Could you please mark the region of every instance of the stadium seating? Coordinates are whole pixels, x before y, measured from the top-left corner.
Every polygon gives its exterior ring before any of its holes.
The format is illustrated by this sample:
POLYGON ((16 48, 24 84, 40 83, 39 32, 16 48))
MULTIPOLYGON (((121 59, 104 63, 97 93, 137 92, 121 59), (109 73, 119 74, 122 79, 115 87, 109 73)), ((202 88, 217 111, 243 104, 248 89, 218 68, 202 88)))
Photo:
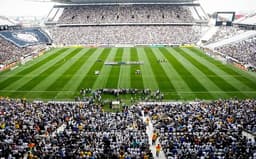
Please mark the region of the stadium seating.
POLYGON ((19 62, 21 58, 21 57, 32 56, 32 57, 37 55, 32 55, 36 50, 39 51, 45 48, 45 44, 49 44, 52 42, 50 38, 42 29, 38 28, 28 28, 26 29, 16 29, 0 31, 0 46, 1 44, 0 51, 0 64, 5 66, 15 62, 19 62))
POLYGON ((216 50, 224 54, 234 58, 246 65, 252 66, 256 67, 256 36, 255 36, 244 40, 236 42, 237 43, 232 43, 221 46, 216 48, 216 50))
POLYGON ((0 121, 0 150, 0 157, 8 157, 12 156, 17 158, 25 156, 31 157, 31 155, 43 158, 49 158, 53 157, 64 158, 82 158, 93 157, 98 159, 107 158, 118 158, 122 156, 134 158, 148 156, 149 159, 152 155, 149 150, 148 137, 146 134, 146 126, 142 119, 140 109, 133 107, 127 108, 124 112, 114 113, 103 112, 101 107, 96 105, 78 104, 60 104, 28 103, 23 100, 1 99, 0 102, 0 115, 3 120, 0 121))
POLYGON ((234 26, 235 27, 225 26, 220 26, 222 27, 218 27, 218 29, 216 33, 207 41, 208 42, 204 44, 206 45, 212 43, 214 43, 224 39, 227 39, 239 34, 244 33, 242 32, 246 32, 246 30, 244 30, 234 26))
POLYGON ((44 32, 41 29, 37 28, 26 28, 28 29, 16 30, 12 30, 0 31, 0 36, 11 42, 19 47, 24 47, 34 45, 43 44, 47 44, 51 43, 51 40, 49 36, 44 32))
POLYGON ((149 150, 149 138, 152 138, 146 134, 146 122, 143 121, 143 117, 147 117, 151 118, 164 152, 168 158, 173 157, 180 158, 199 157, 218 158, 223 157, 228 159, 235 158, 252 158, 255 152, 253 140, 245 138, 240 134, 244 129, 255 133, 256 129, 255 125, 256 117, 254 112, 255 100, 223 100, 213 101, 209 103, 199 102, 187 104, 149 105, 135 105, 124 108, 123 112, 117 113, 104 112, 101 106, 96 104, 74 103, 41 103, 43 102, 30 103, 23 99, 18 99, 0 98, 0 116, 2 120, 0 122, 0 157, 11 158, 29 157, 52 158, 85 158, 94 157, 95 159, 102 158, 113 158, 128 157, 133 159, 140 158, 153 158, 149 150))
POLYGON ((255 122, 256 117, 254 112, 255 100, 244 100, 240 101, 236 100, 219 100, 208 103, 203 102, 186 104, 176 104, 160 105, 146 106, 147 110, 151 115, 156 131, 160 137, 159 139, 167 158, 223 158, 227 159, 238 158, 253 158, 254 150, 254 145, 252 140, 241 136, 241 131, 245 129, 254 133, 256 132, 255 122))
POLYGON ((27 47, 23 48, 18 47, 12 43, 0 37, 0 46, 1 44, 0 53, 0 64, 7 64, 17 61, 24 55, 28 53, 31 53, 32 51, 31 49, 27 47))
POLYGON ((194 43, 199 40, 201 33, 200 27, 184 26, 97 26, 89 27, 60 27, 50 30, 54 44, 75 45, 75 44, 90 45, 105 45, 126 44, 160 44, 182 44, 184 43, 189 44, 194 43))
POLYGON ((62 45, 60 44, 69 45, 79 44, 86 45, 97 45, 130 44, 182 44, 186 43, 187 44, 196 43, 201 35, 201 28, 194 25, 196 20, 192 15, 191 9, 193 9, 193 6, 164 4, 143 4, 138 5, 72 5, 62 6, 64 9, 62 15, 59 17, 57 26, 53 29, 49 29, 55 44, 62 45))
POLYGON ((155 5, 109 5, 83 6, 70 6, 65 8, 58 22, 58 23, 63 24, 89 24, 93 25, 98 24, 111 24, 116 23, 114 24, 123 23, 191 23, 195 21, 191 14, 190 8, 187 6, 162 5, 155 5))

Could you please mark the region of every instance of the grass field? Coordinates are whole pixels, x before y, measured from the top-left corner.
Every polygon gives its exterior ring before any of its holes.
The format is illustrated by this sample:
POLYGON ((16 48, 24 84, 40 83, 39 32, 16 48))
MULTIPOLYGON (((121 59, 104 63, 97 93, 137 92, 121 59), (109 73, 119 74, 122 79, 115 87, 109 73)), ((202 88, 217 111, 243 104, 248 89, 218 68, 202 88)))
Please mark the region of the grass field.
POLYGON ((136 88, 140 89, 147 88, 154 90, 158 89, 165 94, 165 100, 183 100, 206 99, 229 98, 235 97, 240 98, 256 98, 256 75, 245 72, 230 65, 225 65, 204 54, 202 51, 196 48, 148 48, 60 48, 52 49, 44 55, 34 60, 11 71, 7 71, 0 73, 0 96, 8 96, 14 98, 18 97, 20 98, 57 100, 72 99, 79 94, 80 88, 90 88, 94 89, 101 88, 136 88), (110 66, 103 63, 109 61, 123 62, 132 61, 144 61, 143 65, 118 65, 110 66), (136 70, 141 70, 141 75, 135 74, 136 70), (96 70, 100 71, 100 75, 95 75, 96 70), (159 62, 159 60, 164 60, 167 62, 159 62))

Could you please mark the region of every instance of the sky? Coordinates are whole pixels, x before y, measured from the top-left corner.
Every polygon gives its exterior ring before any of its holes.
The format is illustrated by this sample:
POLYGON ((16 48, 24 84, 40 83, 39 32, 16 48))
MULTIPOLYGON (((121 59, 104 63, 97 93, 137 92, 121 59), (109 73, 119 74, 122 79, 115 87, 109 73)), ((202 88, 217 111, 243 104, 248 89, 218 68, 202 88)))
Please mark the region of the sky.
MULTIPOLYGON (((0 16, 47 16, 54 3, 50 2, 34 2, 37 1, 45 1, 43 0, 0 0, 0 16)), ((256 11, 256 0, 199 0, 201 4, 207 13, 211 13, 217 11, 237 11, 235 12, 242 11, 256 11)))
POLYGON ((54 4, 55 3, 49 2, 39 2, 44 0, 5 0, 0 0, 0 16, 47 16, 47 15, 51 9, 54 4), (35 1, 40 1, 38 2, 35 1))
POLYGON ((251 12, 256 12, 256 0, 200 0, 200 2, 202 6, 207 13, 212 13, 218 11, 225 11, 246 12, 250 11, 251 12))

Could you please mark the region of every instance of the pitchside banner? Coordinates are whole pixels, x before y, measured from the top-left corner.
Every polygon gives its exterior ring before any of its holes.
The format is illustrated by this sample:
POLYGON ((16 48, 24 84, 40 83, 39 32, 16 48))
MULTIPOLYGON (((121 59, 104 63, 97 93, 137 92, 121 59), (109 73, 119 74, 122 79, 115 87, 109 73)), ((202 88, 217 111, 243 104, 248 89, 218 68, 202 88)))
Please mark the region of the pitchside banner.
POLYGON ((235 16, 235 12, 217 12, 216 19, 216 24, 214 25, 219 26, 232 26, 232 24, 234 20, 235 16))

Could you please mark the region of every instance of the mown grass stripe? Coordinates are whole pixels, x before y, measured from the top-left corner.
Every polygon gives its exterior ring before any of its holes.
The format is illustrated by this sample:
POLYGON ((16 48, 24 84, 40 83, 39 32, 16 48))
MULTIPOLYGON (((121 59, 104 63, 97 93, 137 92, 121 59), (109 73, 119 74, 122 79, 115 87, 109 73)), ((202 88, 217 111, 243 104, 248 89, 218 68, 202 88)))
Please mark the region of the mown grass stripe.
POLYGON ((204 88, 216 99, 217 98, 223 97, 218 94, 210 93, 211 90, 211 92, 216 91, 223 91, 213 82, 199 69, 191 63, 192 62, 188 60, 181 55, 181 53, 175 50, 173 49, 175 48, 171 48, 171 51, 172 49, 175 57, 186 67, 188 71, 190 71, 193 75, 204 88))
MULTIPOLYGON (((253 83, 249 88, 245 83, 244 84, 241 80, 240 82, 237 78, 234 77, 237 75, 231 75, 229 76, 224 76, 223 78, 227 81, 229 81, 232 86, 236 88, 240 91, 247 90, 255 90, 253 83)), ((213 69, 216 70, 214 71, 220 75, 222 75, 227 74, 227 73, 215 65, 212 65, 214 64, 208 62, 208 66, 213 69)), ((203 62, 208 60, 206 58, 202 58, 199 56, 194 52, 190 50, 188 50, 192 54, 194 54, 194 56, 201 58, 202 63, 203 62)), ((243 97, 249 97, 248 95, 243 93, 244 94, 239 96, 243 97)), ((221 64, 224 65, 220 67, 225 67, 228 65, 225 65, 221 64)))
MULTIPOLYGON (((114 66, 106 65, 100 70, 100 74, 99 76, 95 82, 93 86, 93 89, 104 88, 106 88, 106 86, 108 79, 110 75, 111 69, 114 66)), ((106 62, 110 62, 114 61, 115 56, 117 52, 117 48, 112 48, 110 51, 109 55, 106 60, 106 62)))
POLYGON ((147 54, 143 48, 137 48, 138 55, 139 61, 143 61, 144 63, 145 64, 141 65, 141 73, 143 81, 144 87, 145 88, 155 90, 159 89, 159 86, 154 73, 153 72, 152 67, 151 67, 149 59, 148 59, 146 54, 147 54))
POLYGON ((100 76, 101 75, 101 71, 104 66, 104 63, 108 56, 109 56, 111 49, 109 48, 105 48, 100 55, 98 59, 100 61, 95 61, 94 65, 93 66, 89 68, 89 72, 86 75, 82 81, 83 81, 79 87, 78 86, 79 90, 83 88, 92 88, 92 87, 99 76, 99 75, 95 75, 95 71, 100 71, 100 76))
MULTIPOLYGON (((143 89, 144 87, 142 76, 143 75, 138 75, 134 72, 136 72, 136 70, 141 70, 141 66, 139 65, 131 65, 130 68, 130 74, 131 84, 131 88, 143 89)), ((135 48, 130 48, 130 57, 131 61, 139 61, 137 49, 135 48)))
MULTIPOLYGON (((193 92, 207 92, 208 90, 202 85, 201 84, 194 76, 191 72, 187 70, 187 68, 184 64, 183 62, 178 61, 176 56, 174 56, 174 50, 172 50, 164 48, 159 48, 159 49, 162 53, 167 59, 169 62, 173 64, 174 68, 179 74, 193 92)), ((207 99, 212 99, 213 97, 210 93, 206 93, 202 95, 195 94, 196 97, 202 99, 200 98, 207 99)))
MULTIPOLYGON (((31 90, 37 91, 35 90, 44 90, 50 92, 47 96, 48 97, 56 98, 54 97, 57 95, 58 91, 62 91, 62 90, 65 85, 72 77, 72 76, 76 75, 77 70, 78 72, 79 65, 82 65, 86 56, 87 58, 88 56, 87 54, 91 53, 92 55, 93 51, 94 50, 90 51, 92 50, 88 48, 84 48, 73 57, 71 59, 67 60, 67 63, 60 68, 59 68, 51 74, 39 84, 31 90)), ((40 94, 36 96, 40 96, 45 97, 45 94, 40 94)), ((36 94, 31 94, 30 96, 34 97, 35 95, 36 94)))
POLYGON ((88 73, 90 68, 94 65, 96 61, 99 57, 104 49, 102 48, 92 48, 89 54, 88 52, 87 55, 81 62, 82 62, 81 65, 75 66, 77 65, 74 65, 78 70, 75 75, 72 76, 72 77, 65 86, 64 85, 62 91, 57 94, 55 98, 58 99, 74 98, 75 96, 79 95, 79 91, 82 86, 83 82, 83 80, 88 73), (70 91, 72 92, 69 92, 70 91))
MULTIPOLYGON (((246 72, 252 77, 250 78, 254 80, 252 81, 256 81, 256 73, 251 71, 246 72)), ((233 69, 234 69, 234 68, 233 67, 233 69)), ((240 71, 240 70, 239 69, 239 71, 240 71)))
POLYGON ((152 50, 151 48, 147 47, 148 48, 144 48, 144 49, 147 54, 146 54, 149 61, 150 61, 150 65, 155 76, 156 80, 158 83, 159 89, 163 92, 174 92, 173 96, 172 96, 169 98, 175 99, 179 98, 175 89, 171 81, 166 74, 162 67, 160 62, 157 61, 160 60, 164 60, 162 59, 157 59, 155 54, 152 50))
POLYGON ((189 48, 191 51, 195 53, 199 56, 206 59, 211 63, 217 67, 221 68, 220 69, 228 74, 235 76, 233 77, 235 78, 243 83, 249 87, 252 88, 256 89, 256 81, 255 77, 252 76, 244 71, 240 70, 238 72, 238 69, 233 66, 229 65, 224 65, 219 61, 218 61, 207 55, 200 50, 196 48, 189 48))
MULTIPOLYGON (((13 98, 18 97, 25 97, 29 99, 65 100, 72 99, 79 94, 79 87, 82 82, 87 88, 96 86, 96 81, 99 88, 106 88, 109 82, 114 82, 110 80, 114 67, 108 67, 103 65, 104 62, 96 62, 101 58, 110 61, 114 61, 118 57, 122 61, 144 61, 144 65, 125 65, 119 66, 119 74, 116 78, 114 83, 118 83, 119 88, 124 88, 121 83, 126 83, 127 87, 143 89, 145 80, 142 76, 153 75, 147 82, 152 84, 152 80, 157 82, 157 89, 160 84, 157 75, 152 67, 160 67, 160 71, 164 72, 166 77, 162 81, 170 80, 177 93, 166 90, 165 92, 159 87, 161 91, 165 94, 166 99, 189 100, 193 100, 197 98, 206 99, 226 98, 230 96, 239 98, 256 97, 256 88, 255 90, 256 80, 255 75, 235 68, 230 65, 225 65, 218 61, 211 59, 216 62, 215 65, 208 61, 209 57, 204 54, 201 55, 188 48, 176 49, 166 48, 168 59, 160 48, 148 48, 152 51, 147 51, 149 49, 139 48, 124 48, 122 55, 118 56, 119 49, 115 48, 110 50, 107 54, 103 55, 103 48, 87 48, 88 52, 84 49, 69 59, 64 58, 77 48, 71 48, 58 54, 59 49, 52 50, 44 55, 14 70, 0 73, 0 83, 15 76, 20 78, 3 89, 0 89, 0 96, 9 96, 13 98), (175 57, 177 62, 188 70, 194 77, 206 90, 197 90, 197 85, 194 86, 197 91, 192 90, 184 78, 191 82, 191 74, 182 74, 175 69, 180 68, 172 60, 171 53, 175 57), (18 74, 50 57, 58 53, 56 57, 44 63, 40 66, 27 74, 18 74), (46 76, 39 80, 38 83, 29 83, 29 81, 39 77, 42 73, 46 76), (155 63, 151 61, 167 58, 168 63, 155 63), (66 64, 59 63, 60 67, 55 67, 59 59, 66 59, 62 62, 66 64), (239 80, 241 77, 250 84, 250 87, 239 80), (136 79, 135 84, 141 84, 137 87, 132 87, 133 78, 136 79), (95 70, 100 70, 99 77, 93 74, 95 70), (55 66, 53 72, 44 73, 44 72, 55 66), (141 70, 142 75, 136 75, 135 70, 141 70), (232 73, 227 73, 221 69, 230 69, 232 73), (151 70, 152 74, 148 73, 146 69, 151 70), (94 78, 87 78, 92 74, 94 78), (226 81, 221 83, 220 79, 226 81), (171 97, 175 94, 177 98, 171 97), (231 86, 226 87, 227 83, 231 86), (81 81, 86 78, 86 81, 81 81), (154 55, 147 53, 150 52, 154 55)), ((112 96, 103 96, 103 98, 114 99, 112 96)), ((129 100, 129 95, 121 97, 129 100)))
MULTIPOLYGON (((180 99, 194 99, 196 98, 194 94, 183 93, 184 91, 188 91, 191 92, 191 90, 187 84, 178 73, 174 68, 173 64, 171 63, 167 60, 167 56, 166 58, 159 49, 160 48, 152 48, 153 52, 155 52, 155 56, 159 59, 166 59, 168 62, 163 63, 162 65, 164 72, 165 70, 166 75, 172 82, 178 96, 177 100, 180 99)), ((169 94, 172 95, 173 93, 164 93, 167 95, 166 98, 169 99, 168 96, 169 94)))
POLYGON ((45 51, 44 55, 43 53, 43 57, 42 55, 30 61, 26 62, 26 64, 22 65, 23 64, 18 65, 18 67, 16 69, 12 70, 7 70, 0 72, 0 82, 1 82, 6 79, 15 75, 15 76, 19 76, 17 74, 32 66, 41 61, 47 58, 53 54, 54 54, 58 51, 62 49, 60 48, 54 48, 56 49, 51 49, 47 51, 45 51))
MULTIPOLYGON (((120 67, 120 71, 118 83, 118 88, 129 88, 131 87, 130 70, 131 66, 129 65, 121 65, 120 67)), ((122 61, 130 61, 130 48, 124 48, 124 52, 122 57, 122 61)))
MULTIPOLYGON (((118 82, 120 73, 120 69, 121 65, 113 65, 115 66, 111 66, 110 76, 109 77, 106 84, 106 88, 117 88, 118 86, 118 82)), ((116 56, 115 54, 114 62, 121 62, 122 60, 123 52, 123 48, 118 48, 117 51, 116 56)))
MULTIPOLYGON (((176 51, 180 52, 180 56, 181 55, 188 60, 196 67, 200 70, 217 86, 222 90, 225 91, 238 91, 238 92, 240 91, 229 83, 230 81, 224 79, 212 70, 210 69, 209 64, 210 63, 202 63, 202 59, 198 58, 195 57, 190 54, 188 50, 186 50, 179 48, 175 48, 176 51)), ((225 96, 226 97, 230 97, 230 95, 235 96, 235 94, 230 94, 225 96)))
MULTIPOLYGON (((29 76, 25 75, 22 77, 21 77, 16 81, 4 89, 7 90, 12 90, 16 89, 17 90, 21 87, 27 83, 32 79, 34 79, 30 76, 36 74, 36 75, 40 75, 46 70, 50 68, 57 63, 57 61, 61 58, 63 58, 76 49, 69 49, 64 52, 63 52, 58 56, 56 58, 52 59, 49 61, 28 74, 28 75, 29 76)), ((38 77, 39 76, 35 76, 34 78, 38 77)), ((32 86, 32 83, 31 84, 32 86)))
MULTIPOLYGON (((26 81, 24 85, 22 85, 17 89, 18 91, 25 90, 30 90, 40 83, 42 81, 45 79, 57 69, 62 67, 66 62, 67 64, 67 61, 78 53, 81 49, 77 49, 73 51, 65 56, 65 57, 58 59, 58 61, 53 65, 44 71, 39 75, 34 78, 31 79, 26 81)), ((15 95, 17 95, 16 93, 15 95)))
MULTIPOLYGON (((179 91, 183 93, 187 93, 191 94, 192 93, 197 94, 195 93, 201 94, 199 93, 203 94, 208 92, 215 93, 239 93, 241 92, 233 91, 226 92, 220 91, 208 91, 204 92, 204 91, 199 92, 187 91, 179 91)), ((25 93, 30 92, 40 92, 44 93, 51 92, 60 92, 57 90, 58 91, 54 91, 38 90, 32 90, 28 91, 26 90, 22 91, 12 90, 0 90, 0 92, 6 91, 7 92, 21 92, 25 93)), ((255 94, 256 92, 256 91, 240 91, 244 93, 248 93, 251 94, 249 93, 255 94)), ((62 92, 68 92, 72 93, 75 91, 71 90, 67 90, 62 92)), ((171 92, 165 92, 168 93, 173 93, 171 92)))
POLYGON ((62 52, 68 50, 66 49, 62 49, 60 50, 59 50, 48 57, 37 63, 35 63, 31 66, 30 67, 23 70, 19 72, 18 73, 11 76, 5 80, 1 82, 0 83, 0 88, 1 90, 4 89, 13 83, 19 80, 20 78, 20 76, 24 76, 28 74, 37 69, 48 62, 49 61, 55 58, 61 54, 62 52))

